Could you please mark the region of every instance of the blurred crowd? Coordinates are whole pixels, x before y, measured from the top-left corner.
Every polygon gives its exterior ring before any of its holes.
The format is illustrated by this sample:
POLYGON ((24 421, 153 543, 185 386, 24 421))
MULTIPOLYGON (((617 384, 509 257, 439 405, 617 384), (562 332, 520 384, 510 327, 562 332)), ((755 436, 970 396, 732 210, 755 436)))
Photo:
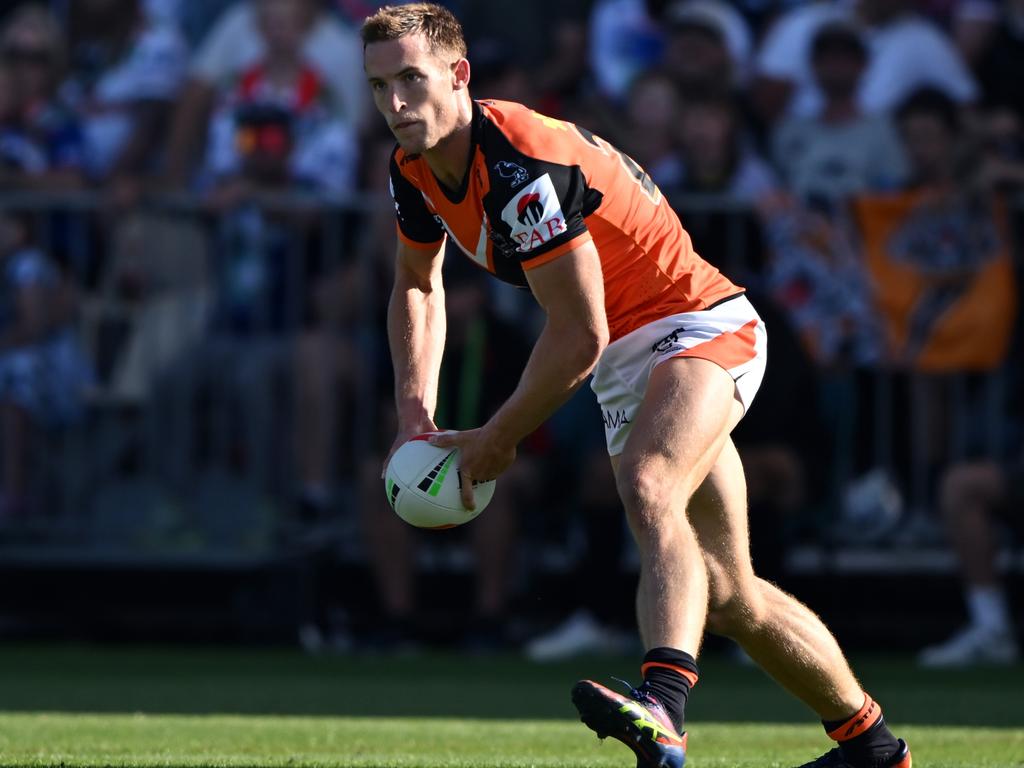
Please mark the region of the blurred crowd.
MULTIPOLYGON (((399 643, 416 633, 418 538, 388 512, 379 479, 382 454, 393 436, 389 361, 383 327, 395 238, 386 163, 394 141, 372 108, 363 72, 359 24, 377 5, 359 0, 54 0, 0 3, 0 529, 11 540, 36 544, 64 529, 74 545, 191 553, 221 547, 253 552, 298 545, 336 553, 342 538, 369 564, 380 596, 373 644, 399 643)), ((765 387, 735 436, 748 471, 754 561, 769 578, 783 573, 787 548, 802 541, 902 546, 941 542, 947 530, 964 574, 968 629, 922 657, 930 663, 1017 655, 996 553, 1006 540, 1020 545, 1024 468, 1020 407, 1019 236, 1024 215, 1024 0, 567 0, 561 3, 450 0, 469 40, 473 97, 515 100, 598 133, 642 164, 675 207, 701 255, 746 287, 770 327, 772 351, 765 387)), ((561 556, 592 586, 590 602, 528 648, 537 659, 620 642, 602 612, 631 566, 602 440, 600 414, 584 392, 527 442, 489 510, 457 541, 479 571, 467 644, 489 648, 507 640, 506 617, 523 569, 561 556)), ((446 263, 449 333, 437 422, 453 429, 479 426, 513 388, 540 318, 523 294, 480 279, 451 253, 446 263)))

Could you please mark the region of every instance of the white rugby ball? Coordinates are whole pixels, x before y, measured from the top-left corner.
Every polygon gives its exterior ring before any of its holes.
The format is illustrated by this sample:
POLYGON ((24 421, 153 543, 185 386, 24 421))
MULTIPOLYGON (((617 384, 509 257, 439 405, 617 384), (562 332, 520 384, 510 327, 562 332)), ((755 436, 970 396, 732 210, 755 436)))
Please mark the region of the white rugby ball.
POLYGON ((408 523, 417 527, 435 529, 451 528, 470 521, 482 512, 493 496, 496 481, 474 482, 475 509, 469 511, 463 507, 460 494, 459 449, 436 447, 428 442, 429 433, 414 437, 399 447, 390 459, 385 475, 385 488, 388 500, 395 512, 408 523))

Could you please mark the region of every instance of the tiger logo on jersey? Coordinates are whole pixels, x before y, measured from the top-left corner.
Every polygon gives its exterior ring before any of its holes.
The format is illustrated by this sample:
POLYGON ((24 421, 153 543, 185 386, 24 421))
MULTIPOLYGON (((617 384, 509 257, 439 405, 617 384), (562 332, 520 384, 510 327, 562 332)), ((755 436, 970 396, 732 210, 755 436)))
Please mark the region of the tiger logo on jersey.
POLYGON ((518 252, 526 253, 546 243, 567 231, 567 226, 556 191, 549 175, 545 174, 527 186, 508 202, 502 211, 502 219, 511 229, 511 239, 516 243, 518 252))

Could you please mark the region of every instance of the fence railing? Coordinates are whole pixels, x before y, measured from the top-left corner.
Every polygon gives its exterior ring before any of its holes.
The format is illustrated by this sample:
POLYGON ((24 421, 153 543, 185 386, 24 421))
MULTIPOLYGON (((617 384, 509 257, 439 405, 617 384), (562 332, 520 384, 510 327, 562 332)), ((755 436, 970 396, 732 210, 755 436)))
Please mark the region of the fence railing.
MULTIPOLYGON (((84 415, 59 429, 36 424, 30 431, 24 504, 0 518, 0 551, 7 553, 63 552, 66 556, 168 558, 261 556, 278 550, 304 481, 333 489, 340 519, 355 520, 349 506, 359 501, 361 460, 381 454, 381 423, 391 394, 381 389, 388 358, 382 321, 393 232, 391 203, 367 195, 332 201, 298 194, 264 196, 228 210, 215 210, 191 196, 163 195, 147 198, 130 210, 118 210, 96 193, 9 193, 0 194, 0 214, 22 222, 27 239, 61 265, 76 286, 80 304, 74 331, 97 371, 97 382, 84 397, 84 415)), ((931 514, 939 468, 974 449, 998 457, 1006 446, 1007 378, 1003 370, 984 375, 950 374, 939 376, 877 368, 858 372, 820 372, 821 381, 831 399, 831 463, 807 471, 829 474, 827 506, 835 509, 854 480, 877 467, 900 488, 905 508, 924 519, 931 514)), ((698 249, 741 283, 757 275, 757 233, 749 207, 729 200, 699 197, 674 200, 687 226, 699 232, 714 217, 722 234, 713 255, 694 233, 698 249)), ((359 537, 355 525, 342 526, 341 537, 359 537)), ((17 443, 0 447, 10 455, 17 443)))

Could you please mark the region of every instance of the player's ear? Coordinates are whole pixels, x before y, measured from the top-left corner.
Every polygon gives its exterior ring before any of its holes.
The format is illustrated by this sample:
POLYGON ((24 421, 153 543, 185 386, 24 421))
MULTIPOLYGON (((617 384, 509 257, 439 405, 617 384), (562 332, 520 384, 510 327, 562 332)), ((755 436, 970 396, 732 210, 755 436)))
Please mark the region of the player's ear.
POLYGON ((453 81, 454 90, 461 90, 468 86, 470 79, 470 66, 469 61, 465 58, 461 58, 452 65, 453 81))

